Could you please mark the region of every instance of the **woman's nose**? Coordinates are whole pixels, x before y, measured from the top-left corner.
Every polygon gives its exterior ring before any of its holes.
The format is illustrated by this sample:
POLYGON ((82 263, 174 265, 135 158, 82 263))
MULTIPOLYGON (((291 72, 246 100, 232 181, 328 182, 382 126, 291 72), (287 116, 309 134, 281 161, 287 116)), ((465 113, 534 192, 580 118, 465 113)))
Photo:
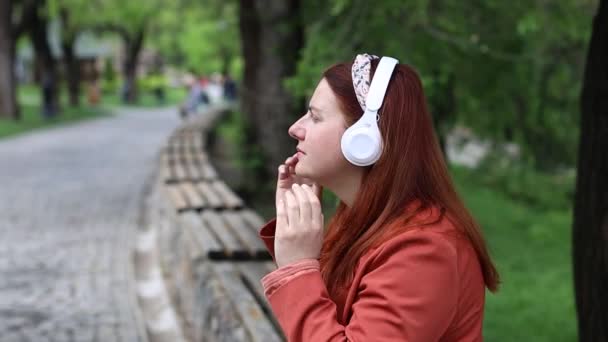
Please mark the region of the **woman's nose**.
POLYGON ((291 137, 297 140, 303 140, 305 135, 305 131, 303 127, 299 124, 299 120, 293 124, 289 129, 288 132, 291 137))

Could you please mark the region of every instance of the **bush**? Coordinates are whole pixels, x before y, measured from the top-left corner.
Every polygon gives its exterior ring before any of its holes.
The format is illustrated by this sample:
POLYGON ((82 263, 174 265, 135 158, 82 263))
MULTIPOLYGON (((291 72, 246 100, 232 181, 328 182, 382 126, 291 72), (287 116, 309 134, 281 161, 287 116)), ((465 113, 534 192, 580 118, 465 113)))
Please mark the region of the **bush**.
POLYGON ((551 173, 537 171, 531 164, 521 161, 505 163, 503 158, 497 153, 492 153, 481 163, 477 169, 470 173, 468 177, 474 177, 478 183, 488 186, 503 193, 514 200, 539 209, 567 209, 571 208, 574 193, 575 173, 573 169, 556 171, 551 173))

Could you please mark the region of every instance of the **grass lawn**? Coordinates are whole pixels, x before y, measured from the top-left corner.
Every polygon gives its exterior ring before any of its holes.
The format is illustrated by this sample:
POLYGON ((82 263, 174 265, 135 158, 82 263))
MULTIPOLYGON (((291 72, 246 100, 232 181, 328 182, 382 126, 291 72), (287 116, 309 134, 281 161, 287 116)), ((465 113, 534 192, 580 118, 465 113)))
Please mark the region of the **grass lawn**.
POLYGON ((453 168, 452 173, 459 192, 483 229, 502 280, 500 291, 495 295, 487 291, 484 330, 484 336, 487 341, 577 341, 571 262, 571 211, 555 210, 538 210, 514 201, 494 190, 475 183, 465 169, 453 168))
POLYGON ((11 136, 28 131, 45 127, 54 126, 86 119, 98 117, 106 115, 110 115, 110 111, 104 106, 87 106, 83 100, 81 108, 73 108, 64 104, 68 102, 63 98, 61 99, 62 107, 61 115, 51 119, 44 119, 41 114, 40 103, 40 95, 37 87, 29 86, 24 86, 19 88, 18 95, 18 100, 21 110, 21 120, 19 121, 0 119, 0 138, 11 136))
POLYGON ((166 88, 165 93, 165 99, 164 103, 160 103, 152 93, 141 90, 139 92, 139 96, 138 103, 131 105, 126 105, 122 102, 118 93, 104 94, 102 97, 102 101, 104 105, 120 106, 151 107, 173 106, 183 101, 187 94, 186 88, 166 88))
MULTIPOLYGON (((17 122, 10 120, 0 119, 0 138, 11 136, 35 129, 59 125, 71 122, 103 116, 111 115, 112 111, 111 108, 117 106, 123 106, 117 94, 103 95, 101 103, 95 106, 88 105, 86 99, 83 86, 83 92, 81 100, 81 106, 78 108, 73 108, 67 105, 67 92, 62 88, 61 96, 62 112, 58 117, 48 120, 41 117, 40 110, 40 92, 38 87, 31 85, 19 86, 18 95, 18 100, 21 107, 22 119, 17 122)), ((159 104, 152 94, 144 92, 140 92, 140 98, 138 103, 131 106, 138 107, 156 107, 164 105, 169 106, 179 103, 186 95, 186 90, 179 88, 169 88, 166 92, 166 99, 164 104, 159 104)))

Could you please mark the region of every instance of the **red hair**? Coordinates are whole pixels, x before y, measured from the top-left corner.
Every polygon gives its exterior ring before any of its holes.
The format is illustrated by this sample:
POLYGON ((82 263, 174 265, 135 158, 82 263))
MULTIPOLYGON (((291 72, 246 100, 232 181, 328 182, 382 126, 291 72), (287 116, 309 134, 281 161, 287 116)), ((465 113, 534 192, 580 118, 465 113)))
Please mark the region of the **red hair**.
MULTIPOLYGON (((407 224, 420 211, 433 208, 441 209, 442 217, 447 217, 460 232, 467 237, 475 250, 481 266, 486 287, 494 293, 498 288, 499 276, 487 250, 485 242, 478 225, 457 194, 449 174, 434 131, 420 79, 412 67, 398 63, 393 74, 380 112, 379 126, 383 140, 383 154, 374 165, 366 167, 357 197, 350 209, 341 201, 329 224, 321 253, 321 271, 330 294, 335 294, 338 289, 352 280, 352 274, 357 262, 365 252, 387 240, 392 236, 407 229, 407 224)), ((364 114, 355 95, 351 75, 351 63, 340 63, 328 68, 323 75, 336 96, 350 126, 364 114)), ((373 60, 371 70, 372 76, 379 60, 373 60)))

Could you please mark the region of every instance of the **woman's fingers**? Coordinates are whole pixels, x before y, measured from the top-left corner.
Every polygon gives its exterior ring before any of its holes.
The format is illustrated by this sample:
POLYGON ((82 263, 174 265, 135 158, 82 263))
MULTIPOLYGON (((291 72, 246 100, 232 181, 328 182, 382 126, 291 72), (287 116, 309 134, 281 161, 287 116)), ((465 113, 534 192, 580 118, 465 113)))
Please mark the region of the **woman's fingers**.
POLYGON ((295 166, 299 160, 297 156, 298 155, 294 155, 289 157, 285 160, 285 165, 290 166, 295 166))
POLYGON ((288 224, 290 228, 295 228, 294 225, 298 222, 300 217, 299 208, 297 201, 294 195, 291 191, 285 191, 285 201, 287 214, 287 218, 288 224))
POLYGON ((323 225, 323 218, 321 204, 318 197, 315 193, 312 188, 305 184, 302 188, 304 193, 307 197, 310 204, 312 223, 316 225, 320 224, 321 228, 323 225))
POLYGON ((279 227, 286 227, 289 223, 286 208, 285 199, 286 198, 282 197, 277 199, 276 208, 277 215, 277 219, 276 226, 279 227))
POLYGON ((279 166, 279 179, 281 180, 289 178, 289 176, 294 175, 295 175, 295 166, 299 160, 298 161, 297 155, 293 155, 293 156, 288 157, 283 164, 279 166))
POLYGON ((300 222, 305 223, 305 224, 311 221, 312 218, 311 213, 311 206, 309 198, 301 186, 297 184, 292 185, 292 190, 298 203, 300 217, 299 215, 300 222))
POLYGON ((299 160, 297 156, 297 153, 287 158, 286 163, 289 164, 293 164, 297 163, 298 159, 299 160))
POLYGON ((279 177, 278 177, 280 180, 288 178, 287 169, 286 165, 282 164, 283 165, 280 165, 278 169, 279 177))

